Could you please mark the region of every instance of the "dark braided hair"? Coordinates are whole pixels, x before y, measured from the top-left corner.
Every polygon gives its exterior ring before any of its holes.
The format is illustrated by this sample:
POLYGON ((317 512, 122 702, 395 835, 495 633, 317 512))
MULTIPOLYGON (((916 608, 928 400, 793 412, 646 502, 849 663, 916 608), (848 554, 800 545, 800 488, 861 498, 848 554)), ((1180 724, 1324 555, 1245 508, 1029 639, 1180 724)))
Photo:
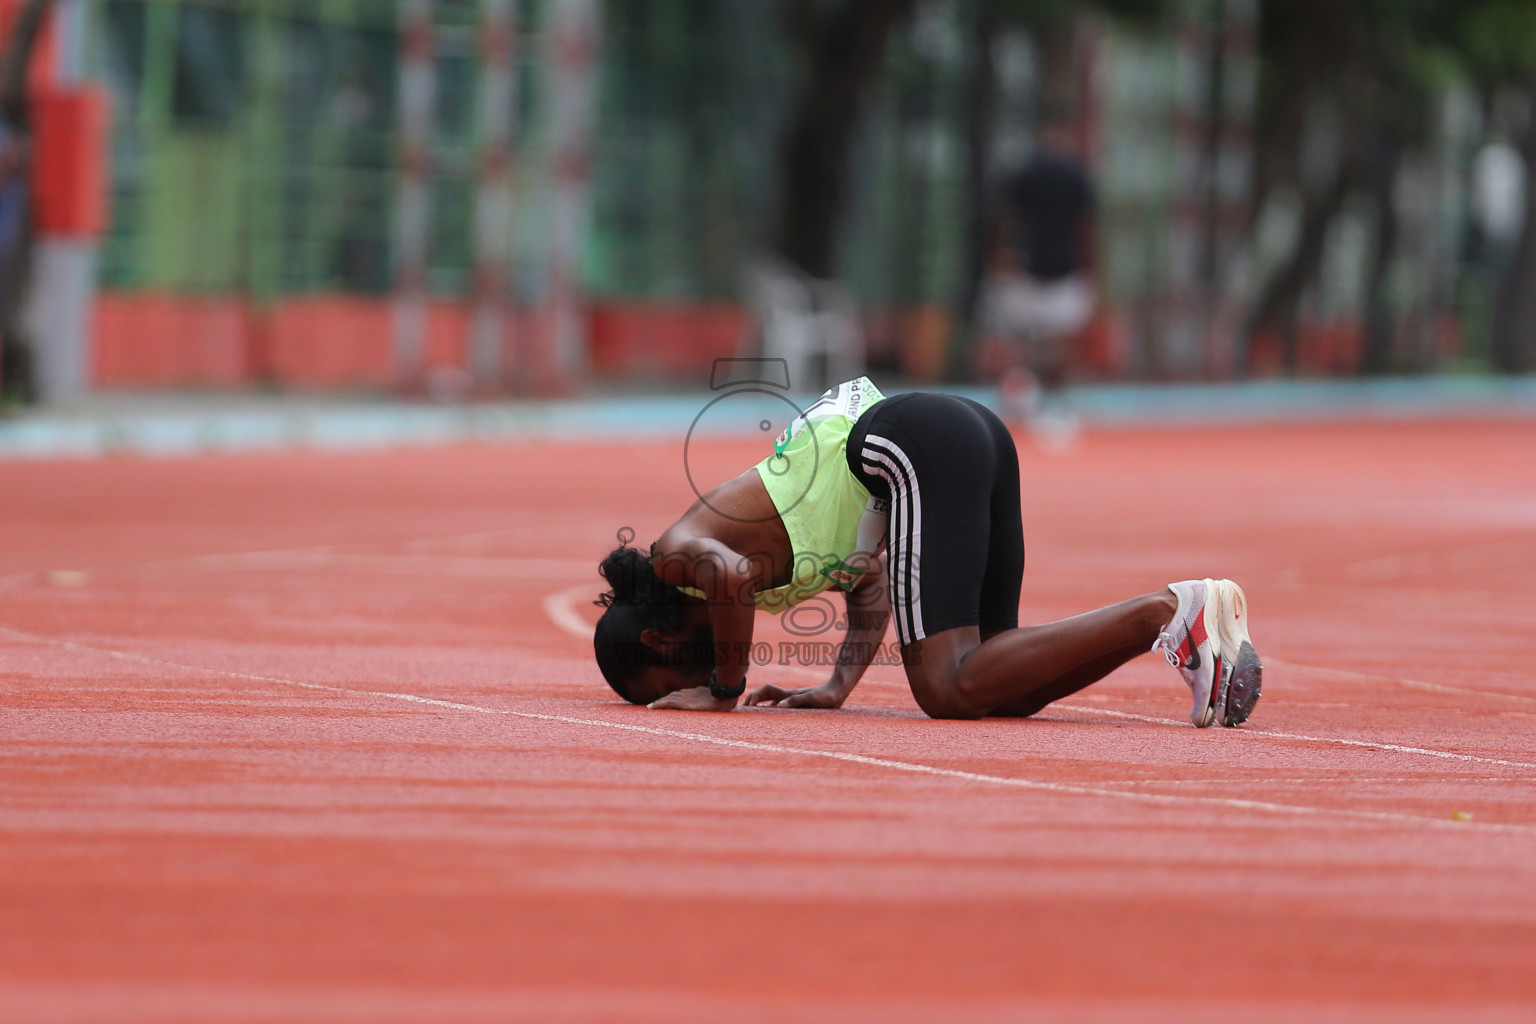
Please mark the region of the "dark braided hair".
POLYGON ((700 667, 713 664, 712 635, 695 637, 678 659, 669 659, 641 642, 641 634, 648 628, 669 635, 677 635, 685 625, 684 603, 687 597, 679 589, 664 582, 656 572, 650 555, 628 545, 634 534, 626 529, 619 532, 620 546, 605 556, 598 569, 611 588, 599 596, 595 603, 605 609, 594 629, 594 649, 597 663, 606 681, 619 696, 632 703, 648 703, 630 690, 634 679, 652 665, 693 663, 700 667))

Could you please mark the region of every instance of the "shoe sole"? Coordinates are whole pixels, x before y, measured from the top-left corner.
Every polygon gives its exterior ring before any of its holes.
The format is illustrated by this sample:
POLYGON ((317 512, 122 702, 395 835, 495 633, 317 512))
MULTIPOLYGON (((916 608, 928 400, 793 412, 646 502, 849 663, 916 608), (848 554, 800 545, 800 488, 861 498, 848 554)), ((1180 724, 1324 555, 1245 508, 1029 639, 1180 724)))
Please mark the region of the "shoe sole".
POLYGON ((1263 666, 1249 635, 1246 596, 1239 585, 1229 580, 1220 580, 1216 587, 1219 594, 1218 635, 1221 647, 1224 673, 1214 705, 1217 719, 1224 727, 1236 727, 1248 719, 1260 697, 1263 666))

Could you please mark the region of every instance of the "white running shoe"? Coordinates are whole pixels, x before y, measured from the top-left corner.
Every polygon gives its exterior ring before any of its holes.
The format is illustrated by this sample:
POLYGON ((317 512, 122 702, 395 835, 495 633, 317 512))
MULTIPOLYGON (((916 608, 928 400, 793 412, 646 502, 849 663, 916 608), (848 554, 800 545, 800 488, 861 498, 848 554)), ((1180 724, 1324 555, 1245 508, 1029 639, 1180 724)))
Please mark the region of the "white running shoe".
POLYGON ((1223 579, 1218 581, 1205 580, 1208 588, 1214 587, 1218 594, 1217 638, 1222 652, 1220 659, 1222 674, 1218 682, 1215 706, 1217 719, 1223 726, 1234 727, 1246 721, 1260 697, 1262 677, 1262 663, 1250 639, 1246 597, 1240 586, 1231 580, 1223 579))
POLYGON ((1162 653, 1170 665, 1178 669, 1191 689, 1194 700, 1190 719, 1196 727, 1204 728, 1216 723, 1233 728, 1248 719, 1261 694, 1262 664, 1252 644, 1248 628, 1247 596, 1234 581, 1206 579, 1170 584, 1179 602, 1173 621, 1160 633, 1151 650, 1162 653))
POLYGON ((1217 684, 1225 674, 1220 663, 1221 646, 1219 642, 1219 588, 1212 580, 1188 580, 1168 585, 1179 601, 1173 620, 1160 633, 1150 650, 1163 654, 1169 665, 1179 670, 1194 695, 1190 719, 1197 728, 1209 727, 1216 719, 1217 684))

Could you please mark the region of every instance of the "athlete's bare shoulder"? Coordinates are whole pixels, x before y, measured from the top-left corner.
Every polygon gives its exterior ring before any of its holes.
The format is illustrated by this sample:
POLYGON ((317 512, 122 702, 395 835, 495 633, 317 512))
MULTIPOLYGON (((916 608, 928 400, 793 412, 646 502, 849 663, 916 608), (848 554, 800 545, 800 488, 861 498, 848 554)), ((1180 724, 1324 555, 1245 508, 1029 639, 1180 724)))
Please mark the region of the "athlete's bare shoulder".
POLYGON ((764 586, 775 586, 788 575, 793 558, 789 537, 782 520, 758 473, 753 469, 730 479, 705 493, 658 539, 655 550, 658 555, 690 556, 718 545, 757 565, 764 586))

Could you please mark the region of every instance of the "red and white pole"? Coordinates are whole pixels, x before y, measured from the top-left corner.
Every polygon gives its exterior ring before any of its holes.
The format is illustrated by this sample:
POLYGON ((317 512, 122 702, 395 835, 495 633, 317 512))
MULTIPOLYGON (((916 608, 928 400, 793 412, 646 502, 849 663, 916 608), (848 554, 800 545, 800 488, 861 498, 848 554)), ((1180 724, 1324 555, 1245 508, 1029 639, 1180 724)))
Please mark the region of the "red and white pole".
POLYGON ((84 0, 55 0, 51 14, 52 30, 39 38, 42 49, 33 60, 29 105, 34 147, 31 169, 32 208, 36 233, 25 319, 33 356, 34 383, 40 400, 72 398, 90 389, 92 357, 91 330, 100 242, 106 226, 107 101, 103 90, 84 81, 87 17, 84 0))

